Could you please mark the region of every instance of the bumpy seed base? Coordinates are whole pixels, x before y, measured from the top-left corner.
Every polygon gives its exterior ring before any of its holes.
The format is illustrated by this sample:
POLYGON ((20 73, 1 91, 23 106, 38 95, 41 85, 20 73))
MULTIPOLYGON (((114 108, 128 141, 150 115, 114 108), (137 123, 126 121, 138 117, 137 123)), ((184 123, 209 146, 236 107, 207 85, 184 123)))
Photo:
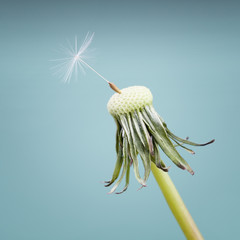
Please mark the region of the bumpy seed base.
POLYGON ((135 86, 131 87, 125 88, 121 90, 121 94, 117 93, 114 94, 110 99, 107 105, 108 110, 111 115, 115 116, 132 112, 135 110, 138 110, 142 108, 147 105, 151 105, 152 103, 153 98, 151 93, 149 89, 143 86, 135 86))

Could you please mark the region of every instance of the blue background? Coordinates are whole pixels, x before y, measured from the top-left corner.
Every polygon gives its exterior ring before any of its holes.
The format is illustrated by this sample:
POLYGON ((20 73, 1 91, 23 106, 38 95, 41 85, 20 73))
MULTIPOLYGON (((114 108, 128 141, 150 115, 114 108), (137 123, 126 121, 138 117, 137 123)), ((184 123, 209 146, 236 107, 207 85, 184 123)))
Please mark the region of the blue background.
POLYGON ((185 239, 168 207, 153 177, 150 176, 147 188, 137 191, 139 186, 132 172, 129 190, 121 195, 109 195, 101 182, 110 178, 116 161, 115 146, 115 123, 107 111, 106 104, 113 93, 104 81, 91 71, 68 84, 63 84, 50 70, 53 64, 50 60, 59 56, 58 49, 61 44, 66 45, 67 40, 74 44, 75 34, 82 40, 88 31, 96 32, 91 48, 95 50, 93 54, 96 58, 87 62, 120 88, 136 85, 144 85, 151 89, 154 99, 154 107, 165 120, 171 130, 177 135, 184 137, 189 136, 192 141, 203 142, 216 138, 216 143, 202 148, 194 148, 196 156, 180 150, 195 172, 194 176, 178 168, 164 156, 165 163, 171 166, 170 175, 203 235, 207 239, 236 239, 240 232, 239 225, 239 184, 240 178, 239 143, 240 99, 239 95, 240 57, 240 7, 238 1, 15 1, 2 1, 0 9, 0 69, 1 73, 0 86, 0 240, 20 240, 131 239, 185 239))

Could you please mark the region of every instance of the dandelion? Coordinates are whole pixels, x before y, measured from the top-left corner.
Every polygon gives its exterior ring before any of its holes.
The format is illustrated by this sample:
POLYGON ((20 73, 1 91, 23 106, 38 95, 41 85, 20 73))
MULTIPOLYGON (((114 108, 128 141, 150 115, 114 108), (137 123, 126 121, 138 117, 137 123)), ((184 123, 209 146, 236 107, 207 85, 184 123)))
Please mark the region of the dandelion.
POLYGON ((187 138, 183 139, 177 136, 170 131, 165 122, 155 110, 152 103, 153 97, 149 89, 143 86, 136 86, 125 88, 121 90, 114 84, 110 82, 99 73, 85 61, 87 50, 91 43, 94 35, 88 33, 82 45, 78 50, 77 39, 75 41, 75 48, 65 49, 65 51, 69 56, 66 58, 56 60, 61 62, 56 67, 63 78, 65 82, 69 82, 72 76, 73 72, 77 73, 78 69, 85 72, 84 68, 89 68, 109 84, 110 87, 116 92, 110 99, 107 105, 108 110, 114 119, 117 127, 116 136, 116 145, 117 159, 111 180, 105 182, 107 187, 115 183, 109 193, 113 193, 117 189, 121 182, 125 178, 125 185, 122 191, 116 193, 119 194, 127 190, 129 183, 130 169, 133 165, 135 176, 141 187, 145 187, 151 171, 162 191, 168 204, 185 235, 189 239, 203 239, 202 236, 190 215, 168 174, 169 167, 167 167, 160 156, 160 149, 168 156, 175 165, 193 175, 194 172, 187 162, 183 159, 176 149, 176 147, 180 147, 192 154, 196 152, 184 145, 200 146, 204 146, 215 142, 212 140, 203 144, 199 144, 191 141, 187 138), (144 169, 144 176, 140 177, 139 168, 138 155, 141 158, 144 169))
POLYGON ((118 178, 121 168, 123 168, 122 175, 111 190, 110 193, 114 192, 125 175, 126 181, 124 189, 120 193, 124 192, 127 188, 129 184, 129 170, 131 165, 133 165, 135 176, 139 183, 143 186, 145 186, 151 170, 151 163, 153 163, 160 169, 166 172, 169 170, 161 159, 158 146, 180 169, 187 169, 193 176, 194 172, 188 164, 181 156, 176 149, 178 145, 194 155, 194 151, 183 145, 186 144, 196 146, 204 146, 213 142, 214 140, 203 144, 199 144, 180 138, 175 135, 168 129, 167 125, 155 110, 152 104, 153 97, 149 89, 142 86, 133 86, 121 90, 121 94, 115 93, 110 99, 107 105, 109 113, 113 116, 117 126, 116 141, 117 161, 115 169, 111 180, 107 182, 106 186, 110 186, 118 178), (144 168, 144 178, 141 178, 139 173, 138 154, 140 155, 144 168), (173 142, 175 142, 177 146, 174 146, 173 142))
POLYGON ((132 165, 137 180, 144 188, 151 170, 172 212, 179 224, 187 239, 203 239, 201 234, 181 198, 172 181, 167 173, 169 168, 165 164, 160 156, 159 147, 180 169, 185 169, 193 175, 194 173, 192 169, 186 161, 181 156, 176 149, 177 146, 181 147, 194 155, 194 151, 185 146, 184 144, 196 146, 204 146, 214 142, 213 140, 203 144, 198 144, 185 139, 180 138, 171 132, 164 121, 155 110, 152 104, 153 97, 149 89, 143 86, 133 86, 121 90, 113 95, 110 99, 107 105, 108 110, 115 120, 117 128, 116 135, 116 144, 117 160, 111 180, 105 182, 107 187, 116 182, 109 193, 113 193, 117 188, 125 176, 125 185, 122 191, 116 193, 120 194, 128 189, 130 169, 132 165), (144 178, 140 176, 139 170, 138 155, 140 155, 144 168, 144 178), (119 174, 122 168, 121 175, 119 174))

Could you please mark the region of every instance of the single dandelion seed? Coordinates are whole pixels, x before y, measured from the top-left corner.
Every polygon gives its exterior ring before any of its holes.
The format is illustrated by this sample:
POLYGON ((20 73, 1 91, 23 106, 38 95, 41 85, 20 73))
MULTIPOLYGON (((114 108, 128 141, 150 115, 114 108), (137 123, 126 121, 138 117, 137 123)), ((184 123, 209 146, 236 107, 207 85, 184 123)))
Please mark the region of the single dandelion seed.
POLYGON ((60 79, 61 77, 65 83, 69 83, 72 77, 74 71, 77 78, 78 75, 78 71, 80 70, 84 75, 85 73, 85 68, 89 68, 90 69, 94 72, 101 78, 108 83, 111 88, 115 91, 119 93, 120 93, 120 91, 116 86, 116 85, 110 82, 103 76, 99 73, 91 66, 86 62, 87 56, 87 52, 89 47, 92 42, 94 35, 94 33, 91 34, 88 32, 81 46, 78 49, 78 40, 76 36, 75 39, 75 44, 73 48, 69 42, 69 48, 62 47, 63 52, 66 54, 66 57, 53 60, 52 61, 58 62, 52 69, 54 70, 54 74, 59 75, 60 79))

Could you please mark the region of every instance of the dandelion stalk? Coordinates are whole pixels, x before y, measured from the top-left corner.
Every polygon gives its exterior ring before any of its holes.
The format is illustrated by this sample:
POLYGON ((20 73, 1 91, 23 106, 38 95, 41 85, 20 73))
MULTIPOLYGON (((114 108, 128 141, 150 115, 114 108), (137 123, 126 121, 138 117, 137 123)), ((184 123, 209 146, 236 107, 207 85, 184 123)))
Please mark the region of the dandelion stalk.
POLYGON ((204 239, 203 238, 193 219, 190 214, 185 205, 182 199, 168 174, 168 173, 162 171, 157 168, 155 164, 151 164, 151 169, 154 176, 170 208, 178 223, 181 228, 187 239, 198 240, 204 239))

